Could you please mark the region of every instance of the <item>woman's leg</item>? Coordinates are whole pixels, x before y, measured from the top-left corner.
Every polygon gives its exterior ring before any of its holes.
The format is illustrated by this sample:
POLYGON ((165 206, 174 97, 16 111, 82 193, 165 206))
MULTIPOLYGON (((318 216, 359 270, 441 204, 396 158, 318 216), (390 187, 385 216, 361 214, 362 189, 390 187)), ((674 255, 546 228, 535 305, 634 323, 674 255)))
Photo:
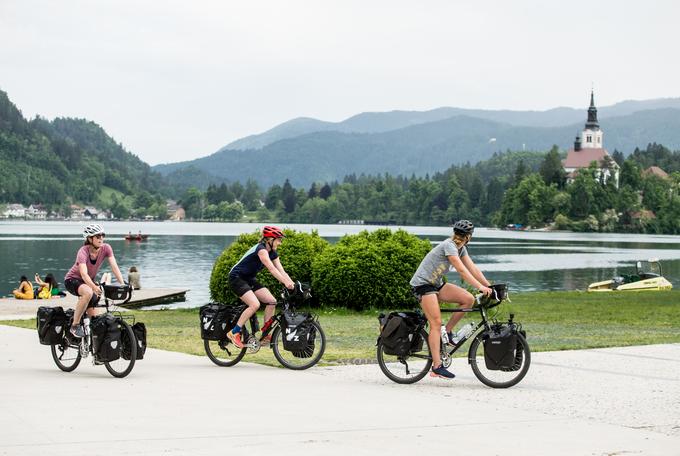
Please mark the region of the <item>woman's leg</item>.
POLYGON ((276 300, 269 290, 266 288, 261 288, 254 291, 255 294, 259 301, 260 302, 265 305, 264 316, 264 322, 266 322, 274 315, 275 309, 276 300))
POLYGON ((256 313, 260 306, 260 302, 257 297, 253 291, 248 291, 239 298, 249 307, 244 310, 239 319, 237 323, 241 328, 250 318, 250 317, 256 313))
POLYGON ((433 368, 438 368, 441 364, 440 348, 441 346, 441 336, 440 332, 441 322, 441 313, 439 307, 439 302, 436 293, 423 295, 421 299, 420 304, 430 325, 430 329, 428 339, 429 344, 433 361, 433 368))
POLYGON ((87 308, 87 304, 88 305, 93 295, 93 291, 89 286, 85 284, 81 284, 78 288, 78 301, 76 307, 74 311, 74 316, 72 326, 76 326, 79 324, 83 314, 87 308))
MULTIPOLYGON (((439 294, 439 302, 456 303, 462 308, 471 308, 475 301, 473 295, 466 290, 460 287, 450 283, 446 283, 440 291, 439 294)), ((447 332, 451 332, 455 326, 463 317, 465 313, 459 312, 454 312, 446 325, 447 332)))

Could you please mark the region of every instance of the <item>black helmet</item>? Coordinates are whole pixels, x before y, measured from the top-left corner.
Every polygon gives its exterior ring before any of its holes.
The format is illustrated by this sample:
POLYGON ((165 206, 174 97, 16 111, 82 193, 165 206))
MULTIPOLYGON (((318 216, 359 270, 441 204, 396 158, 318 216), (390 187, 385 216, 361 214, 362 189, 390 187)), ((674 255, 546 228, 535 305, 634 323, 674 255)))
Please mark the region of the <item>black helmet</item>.
POLYGON ((471 235, 474 230, 474 225, 470 221, 466 220, 460 220, 455 223, 453 227, 454 233, 458 234, 467 235, 471 235))

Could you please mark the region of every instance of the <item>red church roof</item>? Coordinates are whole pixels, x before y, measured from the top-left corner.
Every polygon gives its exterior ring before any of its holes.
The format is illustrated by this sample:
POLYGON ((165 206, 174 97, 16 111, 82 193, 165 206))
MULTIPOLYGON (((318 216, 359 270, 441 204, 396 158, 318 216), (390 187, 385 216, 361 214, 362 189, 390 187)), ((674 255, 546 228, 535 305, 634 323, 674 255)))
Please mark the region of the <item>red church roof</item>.
POLYGON ((599 164, 603 164, 604 158, 609 155, 605 148, 584 148, 576 152, 573 148, 569 150, 566 158, 563 162, 563 166, 566 168, 587 168, 593 160, 599 164))

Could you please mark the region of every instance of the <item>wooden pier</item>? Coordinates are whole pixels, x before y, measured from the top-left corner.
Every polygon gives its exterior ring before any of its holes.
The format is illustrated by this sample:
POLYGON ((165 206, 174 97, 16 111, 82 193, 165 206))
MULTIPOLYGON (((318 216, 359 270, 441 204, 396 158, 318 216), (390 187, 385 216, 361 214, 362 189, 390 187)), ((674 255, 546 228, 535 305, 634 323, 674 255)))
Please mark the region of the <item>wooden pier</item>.
MULTIPOLYGON (((9 298, 0 298, 0 320, 25 319, 34 318, 39 307, 44 306, 60 306, 66 309, 75 307, 77 301, 76 297, 67 293, 66 297, 61 298, 24 300, 9 298)), ((186 293, 190 289, 182 288, 145 288, 133 291, 133 295, 131 300, 123 306, 117 306, 123 308, 132 309, 151 305, 166 304, 174 302, 180 302, 186 299, 186 293)))

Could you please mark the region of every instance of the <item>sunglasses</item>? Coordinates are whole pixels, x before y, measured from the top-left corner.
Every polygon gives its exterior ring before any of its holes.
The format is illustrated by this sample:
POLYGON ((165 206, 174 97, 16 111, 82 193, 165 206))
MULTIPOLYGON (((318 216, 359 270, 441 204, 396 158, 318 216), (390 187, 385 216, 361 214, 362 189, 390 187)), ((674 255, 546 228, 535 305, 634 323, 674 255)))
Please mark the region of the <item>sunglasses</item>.
POLYGON ((102 234, 98 234, 91 237, 99 239, 105 238, 105 234, 101 233, 102 234))

